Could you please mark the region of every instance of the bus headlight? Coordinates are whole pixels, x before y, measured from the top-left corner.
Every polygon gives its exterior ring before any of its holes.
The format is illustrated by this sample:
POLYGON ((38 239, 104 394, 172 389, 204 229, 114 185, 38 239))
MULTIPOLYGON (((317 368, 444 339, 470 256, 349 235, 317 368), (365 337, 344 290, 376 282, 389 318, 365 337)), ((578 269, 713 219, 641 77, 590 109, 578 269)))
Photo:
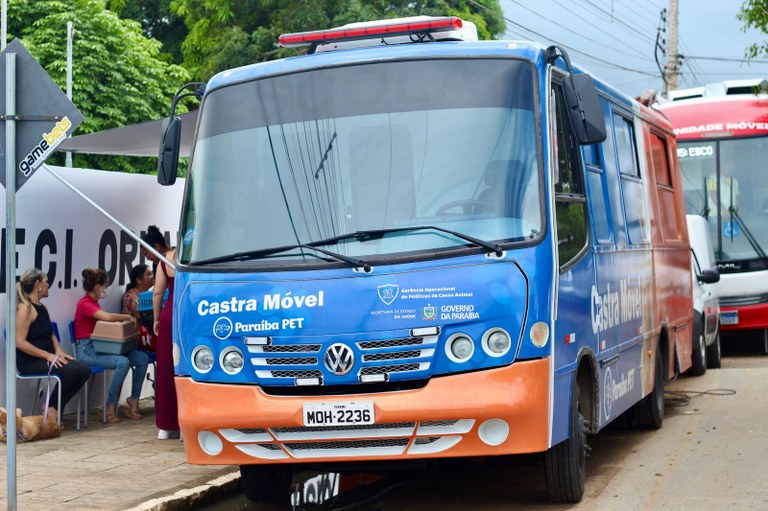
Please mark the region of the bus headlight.
POLYGON ((244 359, 242 353, 237 348, 231 347, 222 352, 220 360, 221 366, 226 373, 233 375, 238 373, 242 368, 244 364, 244 359))
POLYGON ((498 357, 505 355, 509 350, 511 346, 511 339, 509 335, 505 330, 498 328, 493 328, 484 333, 482 345, 484 350, 489 356, 498 357))
POLYGON ((532 325, 529 333, 532 344, 538 348, 542 348, 547 344, 549 336, 549 328, 546 322, 537 322, 532 325))
POLYGON ((198 346, 194 351, 192 355, 192 362, 195 369, 201 373, 207 373, 213 367, 214 359, 212 351, 207 346, 198 346))
POLYGON ((178 365, 180 361, 181 357, 181 352, 178 344, 174 342, 173 344, 172 342, 172 355, 173 363, 174 367, 178 365))
POLYGON ((464 334, 455 334, 449 338, 446 344, 446 353, 450 359, 456 362, 465 362, 471 357, 474 351, 474 343, 471 338, 464 334))

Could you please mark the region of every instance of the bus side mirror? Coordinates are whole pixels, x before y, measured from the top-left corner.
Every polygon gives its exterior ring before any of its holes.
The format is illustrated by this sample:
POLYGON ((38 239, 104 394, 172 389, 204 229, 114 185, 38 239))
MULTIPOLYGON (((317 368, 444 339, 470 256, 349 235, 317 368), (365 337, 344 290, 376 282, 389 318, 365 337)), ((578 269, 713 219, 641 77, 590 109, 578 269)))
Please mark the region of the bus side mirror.
POLYGON ((697 278, 699 282, 707 284, 712 284, 716 283, 720 281, 720 277, 718 269, 708 269, 702 271, 701 274, 697 275, 697 278))
POLYGON ((590 75, 584 74, 572 75, 563 81, 565 101, 570 120, 577 139, 581 145, 600 143, 606 139, 605 121, 598 97, 596 88, 590 75))
POLYGON ((181 120, 178 116, 173 116, 163 121, 163 133, 158 156, 158 162, 157 179, 159 184, 164 185, 171 185, 175 183, 177 174, 181 134, 181 120))

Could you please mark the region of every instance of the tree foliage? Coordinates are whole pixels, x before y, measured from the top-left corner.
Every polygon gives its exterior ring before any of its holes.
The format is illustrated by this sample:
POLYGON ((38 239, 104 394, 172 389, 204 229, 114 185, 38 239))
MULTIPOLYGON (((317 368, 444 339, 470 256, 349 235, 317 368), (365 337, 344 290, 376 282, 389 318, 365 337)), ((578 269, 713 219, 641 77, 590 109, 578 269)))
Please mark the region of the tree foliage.
POLYGON ((505 29, 503 16, 498 0, 206 0, 170 0, 171 11, 184 19, 189 31, 182 45, 183 64, 197 80, 206 80, 217 72, 233 67, 293 55, 297 50, 279 48, 276 43, 278 36, 283 33, 323 29, 348 23, 387 18, 421 15, 443 16, 455 15, 476 23, 481 40, 501 35, 505 29))
MULTIPOLYGON (((754 28, 768 35, 768 0, 744 0, 740 12, 737 16, 744 24, 743 29, 754 28)), ((745 57, 750 58, 763 57, 768 56, 768 43, 763 42, 759 43, 754 43, 745 50, 745 57)))
MULTIPOLYGON (((9 37, 18 37, 63 90, 66 86, 66 25, 71 20, 75 28, 73 43, 73 101, 86 118, 76 133, 84 134, 167 116, 168 106, 175 90, 189 79, 189 75, 183 67, 165 62, 160 55, 160 42, 144 37, 139 23, 119 18, 115 13, 106 9, 105 0, 14 0, 9 11, 9 37)), ((90 155, 75 155, 75 165, 133 172, 145 172, 155 168, 157 161, 102 157, 90 155)))
MULTIPOLYGON (((221 70, 296 54, 298 50, 279 48, 277 41, 279 34, 328 28, 353 22, 418 15, 455 15, 476 23, 481 40, 496 37, 506 30, 499 0, 14 0, 9 3, 9 36, 19 38, 63 90, 66 85, 66 24, 72 20, 76 30, 73 48, 73 100, 86 118, 76 134, 83 134, 165 117, 174 91, 192 78, 204 81, 221 70)), ((157 166, 154 158, 119 158, 75 154, 75 165, 135 172, 150 172, 157 166)))
POLYGON ((162 55, 169 62, 180 64, 183 59, 181 51, 181 45, 188 32, 183 18, 176 16, 170 9, 170 0, 108 0, 108 7, 122 18, 131 19, 140 23, 143 32, 146 37, 155 39, 162 43, 162 55))

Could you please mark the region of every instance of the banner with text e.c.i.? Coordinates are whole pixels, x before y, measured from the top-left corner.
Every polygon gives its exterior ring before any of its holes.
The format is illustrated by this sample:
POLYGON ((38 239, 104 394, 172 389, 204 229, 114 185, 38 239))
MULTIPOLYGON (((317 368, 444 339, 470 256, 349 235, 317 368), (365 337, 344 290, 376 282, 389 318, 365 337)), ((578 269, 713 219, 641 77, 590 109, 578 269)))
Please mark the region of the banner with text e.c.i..
MULTIPOLYGON (((15 80, 16 100, 15 115, 19 117, 16 121, 16 157, 14 165, 16 172, 16 189, 21 188, 36 170, 53 152, 57 146, 81 124, 83 116, 36 60, 16 38, 0 54, 0 109, 6 116, 6 54, 13 52, 16 56, 16 76, 15 80)), ((3 150, 0 156, 0 181, 5 187, 6 181, 5 142, 6 122, 0 122, 0 146, 3 150)))

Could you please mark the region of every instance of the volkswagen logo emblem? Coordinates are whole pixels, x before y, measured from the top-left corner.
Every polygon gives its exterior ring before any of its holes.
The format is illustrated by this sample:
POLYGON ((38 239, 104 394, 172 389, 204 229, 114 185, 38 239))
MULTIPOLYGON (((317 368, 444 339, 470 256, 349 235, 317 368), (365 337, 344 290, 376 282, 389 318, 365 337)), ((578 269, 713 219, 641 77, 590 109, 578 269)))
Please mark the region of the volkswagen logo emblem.
POLYGON ((323 359, 326 368, 332 373, 337 376, 342 376, 348 373, 354 365, 354 354, 351 348, 344 344, 340 343, 335 343, 328 348, 325 353, 323 359))

